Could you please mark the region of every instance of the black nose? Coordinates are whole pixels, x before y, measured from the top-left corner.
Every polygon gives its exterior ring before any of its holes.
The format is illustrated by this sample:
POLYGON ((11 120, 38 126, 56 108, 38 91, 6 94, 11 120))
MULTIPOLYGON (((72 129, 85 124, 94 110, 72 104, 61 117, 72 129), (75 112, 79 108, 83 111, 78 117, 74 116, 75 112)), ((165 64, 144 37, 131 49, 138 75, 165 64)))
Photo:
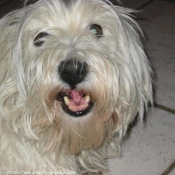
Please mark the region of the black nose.
POLYGON ((82 82, 85 78, 88 72, 88 64, 85 62, 83 62, 76 60, 71 59, 73 60, 69 60, 63 61, 61 62, 58 69, 59 69, 59 74, 62 80, 67 83, 71 86, 73 87, 77 85, 77 84, 82 82))

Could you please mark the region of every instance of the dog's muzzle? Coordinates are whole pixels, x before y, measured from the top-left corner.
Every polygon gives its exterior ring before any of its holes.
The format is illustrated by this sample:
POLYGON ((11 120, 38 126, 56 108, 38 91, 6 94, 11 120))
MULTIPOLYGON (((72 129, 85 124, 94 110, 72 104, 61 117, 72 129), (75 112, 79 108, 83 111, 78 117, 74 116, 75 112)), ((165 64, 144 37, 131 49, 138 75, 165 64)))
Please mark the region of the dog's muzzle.
POLYGON ((63 91, 58 93, 56 98, 57 100, 62 102, 61 105, 63 110, 68 114, 74 117, 80 117, 85 115, 89 113, 93 107, 95 105, 94 104, 91 100, 91 96, 89 92, 88 94, 82 91, 78 91, 76 88, 76 86, 84 81, 85 81, 89 71, 89 67, 87 63, 73 59, 70 60, 62 61, 59 66, 58 69, 59 75, 62 80, 62 81, 70 86, 70 90, 63 91))

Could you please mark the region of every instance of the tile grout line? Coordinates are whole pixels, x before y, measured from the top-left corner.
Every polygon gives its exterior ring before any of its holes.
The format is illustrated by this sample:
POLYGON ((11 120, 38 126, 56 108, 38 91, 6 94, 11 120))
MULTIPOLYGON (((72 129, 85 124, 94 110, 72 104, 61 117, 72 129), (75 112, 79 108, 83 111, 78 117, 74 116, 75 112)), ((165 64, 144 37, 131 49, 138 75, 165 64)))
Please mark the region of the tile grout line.
POLYGON ((137 10, 140 10, 154 1, 155 0, 151 0, 149 1, 137 8, 137 10))
POLYGON ((175 169, 175 160, 174 160, 165 171, 161 174, 159 175, 169 175, 169 173, 173 172, 171 171, 175 169))
POLYGON ((175 109, 162 105, 156 102, 154 104, 155 107, 161 109, 170 113, 175 114, 175 109))

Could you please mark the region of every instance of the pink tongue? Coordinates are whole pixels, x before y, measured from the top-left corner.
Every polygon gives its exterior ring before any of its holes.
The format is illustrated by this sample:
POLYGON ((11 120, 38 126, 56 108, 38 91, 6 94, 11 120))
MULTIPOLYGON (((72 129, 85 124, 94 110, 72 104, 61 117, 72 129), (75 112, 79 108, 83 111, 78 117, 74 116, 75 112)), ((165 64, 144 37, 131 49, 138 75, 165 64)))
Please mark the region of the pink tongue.
POLYGON ((70 94, 70 98, 71 98, 68 106, 70 110, 75 111, 75 112, 85 110, 88 106, 88 104, 83 97, 83 93, 75 90, 71 90, 70 94))
POLYGON ((82 96, 83 94, 80 92, 75 90, 71 90, 70 95, 71 99, 76 103, 77 103, 77 104, 81 102, 82 96))

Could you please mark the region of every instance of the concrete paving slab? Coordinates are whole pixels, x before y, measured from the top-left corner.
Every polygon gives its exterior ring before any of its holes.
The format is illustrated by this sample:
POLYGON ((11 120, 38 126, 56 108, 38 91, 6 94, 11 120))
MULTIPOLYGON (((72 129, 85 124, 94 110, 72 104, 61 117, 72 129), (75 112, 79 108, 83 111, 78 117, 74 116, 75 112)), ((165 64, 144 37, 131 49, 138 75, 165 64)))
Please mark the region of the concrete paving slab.
POLYGON ((158 109, 151 109, 145 127, 141 126, 139 123, 133 128, 129 138, 123 144, 123 149, 122 158, 118 159, 113 159, 109 160, 110 171, 110 175, 161 175, 164 171, 175 159, 175 117, 174 115, 158 109))

